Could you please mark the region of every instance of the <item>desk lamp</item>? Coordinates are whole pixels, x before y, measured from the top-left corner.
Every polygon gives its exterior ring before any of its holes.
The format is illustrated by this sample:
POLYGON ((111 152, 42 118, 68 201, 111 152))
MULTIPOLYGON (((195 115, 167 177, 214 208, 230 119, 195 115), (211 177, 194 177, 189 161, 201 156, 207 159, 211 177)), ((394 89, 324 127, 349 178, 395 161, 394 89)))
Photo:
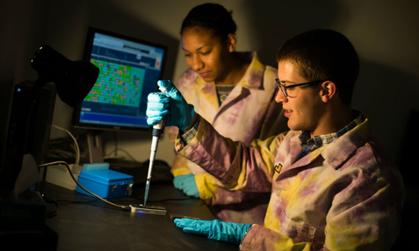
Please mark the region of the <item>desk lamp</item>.
POLYGON ((24 191, 32 184, 38 173, 37 165, 41 163, 48 141, 56 93, 68 105, 74 107, 81 102, 93 86, 100 70, 88 61, 71 61, 49 46, 45 44, 38 48, 30 62, 32 67, 38 72, 38 79, 34 81, 26 81, 17 84, 12 87, 9 107, 6 111, 6 121, 5 132, 2 136, 0 158, 0 198, 12 198, 24 191))

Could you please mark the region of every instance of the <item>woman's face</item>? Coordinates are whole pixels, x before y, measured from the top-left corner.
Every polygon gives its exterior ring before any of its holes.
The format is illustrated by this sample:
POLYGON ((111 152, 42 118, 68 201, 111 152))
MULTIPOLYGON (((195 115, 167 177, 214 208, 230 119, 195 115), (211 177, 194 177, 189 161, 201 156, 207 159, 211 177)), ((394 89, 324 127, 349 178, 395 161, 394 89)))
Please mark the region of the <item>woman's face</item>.
POLYGON ((182 45, 187 65, 196 72, 207 82, 223 82, 229 70, 226 64, 229 53, 229 47, 225 41, 222 41, 220 37, 214 35, 213 31, 209 29, 197 26, 191 27, 185 29, 182 34, 182 45))

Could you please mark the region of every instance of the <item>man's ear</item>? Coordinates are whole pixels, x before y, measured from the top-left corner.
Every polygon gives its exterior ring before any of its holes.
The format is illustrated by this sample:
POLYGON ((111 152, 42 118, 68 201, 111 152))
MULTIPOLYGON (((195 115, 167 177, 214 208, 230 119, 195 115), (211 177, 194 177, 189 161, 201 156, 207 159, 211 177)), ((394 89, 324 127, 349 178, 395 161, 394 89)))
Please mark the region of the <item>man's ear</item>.
POLYGON ((235 52, 237 43, 237 39, 236 34, 231 33, 229 34, 228 35, 227 40, 227 44, 229 52, 235 52))
POLYGON ((320 94, 322 101, 326 103, 328 102, 337 95, 337 91, 336 84, 332 81, 328 81, 330 80, 323 82, 320 86, 320 94))

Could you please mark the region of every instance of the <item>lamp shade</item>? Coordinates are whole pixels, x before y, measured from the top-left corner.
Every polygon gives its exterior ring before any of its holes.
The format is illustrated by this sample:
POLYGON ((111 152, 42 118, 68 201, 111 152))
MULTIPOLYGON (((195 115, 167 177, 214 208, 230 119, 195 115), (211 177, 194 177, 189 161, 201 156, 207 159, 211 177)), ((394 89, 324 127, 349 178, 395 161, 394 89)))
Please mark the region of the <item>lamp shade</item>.
POLYGON ((96 82, 100 70, 94 65, 87 61, 71 61, 55 50, 46 44, 39 47, 31 60, 32 67, 38 72, 39 78, 37 82, 41 84, 51 81, 55 83, 58 94, 62 101, 63 101, 70 106, 74 107, 80 104, 96 82))

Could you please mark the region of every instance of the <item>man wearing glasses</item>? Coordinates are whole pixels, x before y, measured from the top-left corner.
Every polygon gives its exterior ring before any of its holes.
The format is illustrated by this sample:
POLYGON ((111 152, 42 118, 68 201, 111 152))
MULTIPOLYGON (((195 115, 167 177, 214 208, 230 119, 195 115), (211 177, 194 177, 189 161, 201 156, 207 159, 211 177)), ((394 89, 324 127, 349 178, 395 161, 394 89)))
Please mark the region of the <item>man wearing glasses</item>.
POLYGON ((354 110, 350 106, 353 87, 359 71, 359 63, 357 53, 348 39, 337 31, 318 29, 299 34, 286 42, 277 54, 278 70, 278 90, 275 100, 283 105, 284 116, 288 118, 289 132, 261 141, 254 142, 250 148, 223 138, 203 119, 194 120, 192 128, 179 124, 179 119, 169 115, 178 107, 185 111, 192 110, 179 96, 170 81, 162 83, 174 91, 164 98, 149 101, 150 108, 160 106, 159 111, 168 111, 167 123, 178 126, 182 133, 176 147, 180 153, 197 163, 218 178, 231 189, 258 192, 271 188, 271 197, 263 225, 234 223, 215 220, 198 220, 186 218, 175 219, 174 223, 185 232, 205 235, 209 238, 240 244, 240 250, 389 250, 396 238, 399 230, 403 193, 403 186, 399 173, 385 161, 368 134, 368 120, 364 114, 354 110))

